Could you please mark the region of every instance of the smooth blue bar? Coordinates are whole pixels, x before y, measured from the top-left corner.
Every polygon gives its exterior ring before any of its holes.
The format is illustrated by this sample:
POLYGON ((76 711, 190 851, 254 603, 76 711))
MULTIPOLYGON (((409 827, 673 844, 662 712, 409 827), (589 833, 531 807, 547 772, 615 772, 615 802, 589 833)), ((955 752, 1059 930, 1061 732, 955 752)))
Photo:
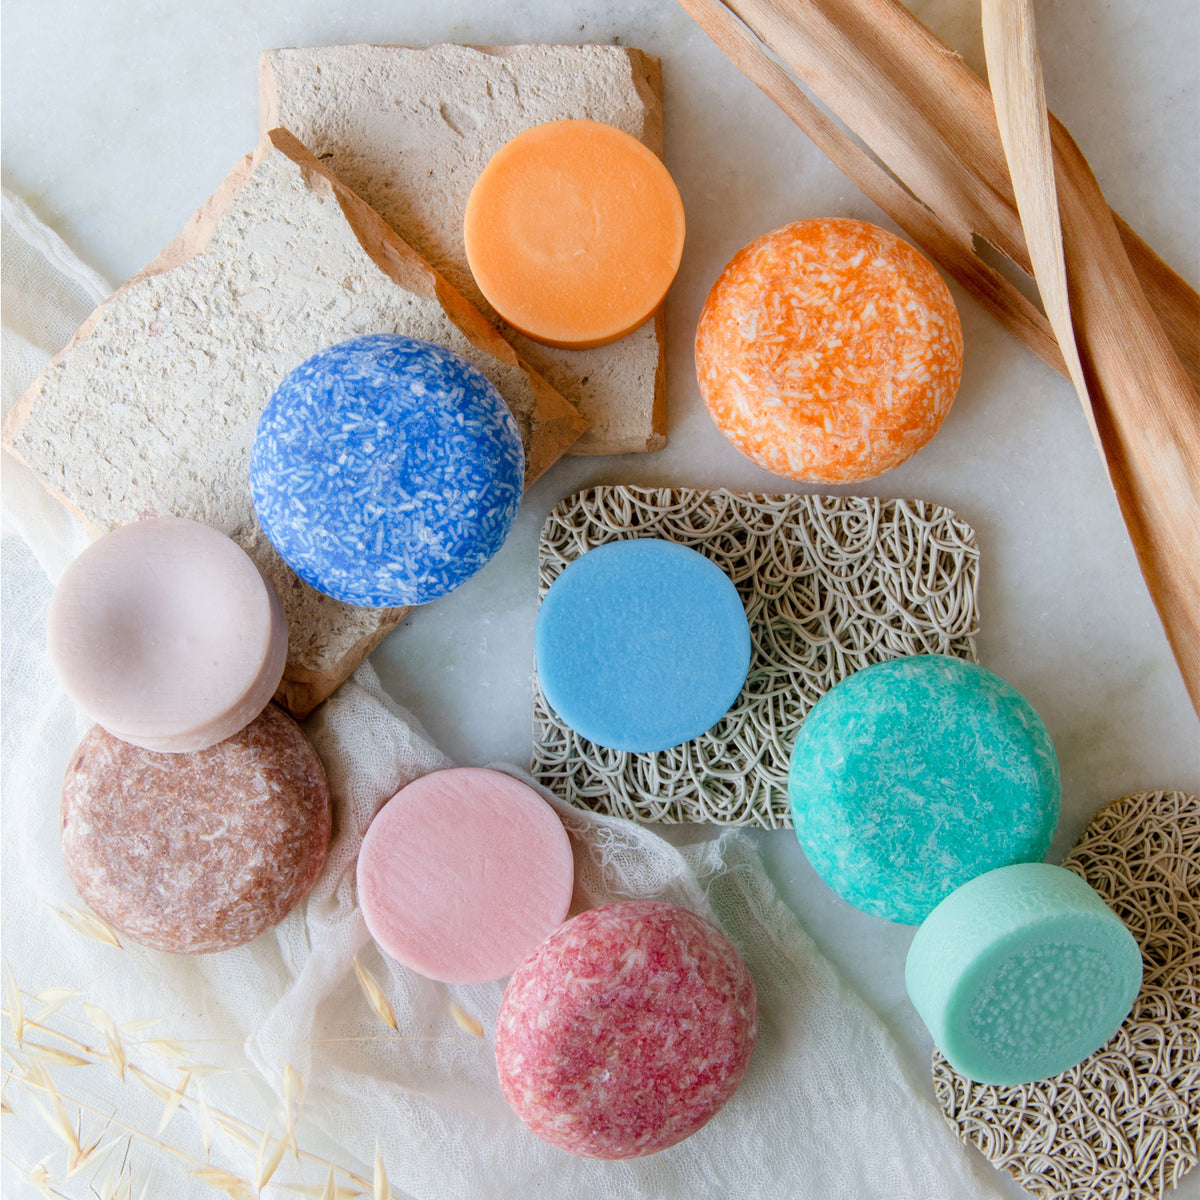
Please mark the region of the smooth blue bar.
POLYGON ((541 605, 534 633, 538 680, 547 703, 570 728, 599 746, 631 752, 658 752, 698 737, 717 723, 735 701, 746 678, 752 649, 744 606, 733 583, 711 560, 684 546, 655 538, 615 541, 595 548, 570 564, 549 589, 541 605))

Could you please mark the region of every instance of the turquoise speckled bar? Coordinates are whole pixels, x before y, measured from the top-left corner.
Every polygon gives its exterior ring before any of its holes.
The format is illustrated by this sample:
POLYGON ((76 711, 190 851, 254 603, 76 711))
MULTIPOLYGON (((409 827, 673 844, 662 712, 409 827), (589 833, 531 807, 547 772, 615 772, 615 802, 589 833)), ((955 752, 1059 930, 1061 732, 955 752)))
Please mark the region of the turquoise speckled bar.
POLYGON ((1060 776, 1054 748, 1039 715, 1015 689, 991 672, 971 662, 938 654, 897 658, 865 668, 836 685, 813 706, 800 731, 791 758, 788 791, 796 834, 816 872, 845 900, 868 913, 904 923, 917 924, 956 887, 986 871, 1013 863, 1039 861, 1049 849, 1060 810, 1060 776))

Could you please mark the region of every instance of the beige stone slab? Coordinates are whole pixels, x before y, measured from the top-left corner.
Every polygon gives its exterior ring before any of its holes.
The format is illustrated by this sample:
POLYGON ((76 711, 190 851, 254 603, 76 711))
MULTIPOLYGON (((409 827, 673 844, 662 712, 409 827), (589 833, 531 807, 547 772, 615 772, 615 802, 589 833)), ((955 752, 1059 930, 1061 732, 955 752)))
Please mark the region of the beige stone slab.
POLYGON ((666 441, 662 311, 625 339, 598 349, 571 351, 540 346, 504 325, 477 289, 468 269, 462 234, 463 213, 473 183, 494 152, 523 129, 551 120, 584 117, 618 126, 661 155, 663 142, 660 60, 628 47, 543 45, 492 47, 441 45, 426 47, 352 45, 339 47, 271 50, 261 59, 261 117, 264 129, 281 124, 292 130, 505 333, 520 353, 580 410, 591 426, 568 452, 582 454, 613 454, 661 450, 666 441))
POLYGON ((293 575, 264 536, 253 511, 248 478, 249 454, 260 413, 276 386, 294 367, 327 345, 367 333, 396 332, 439 343, 465 356, 496 385, 514 413, 525 445, 528 484, 585 428, 577 411, 520 358, 486 320, 362 201, 284 129, 270 131, 253 155, 247 156, 159 258, 97 309, 14 408, 2 433, 6 449, 24 461, 97 534, 147 515, 186 516, 217 528, 242 545, 275 586, 286 609, 289 642, 287 666, 277 698, 299 717, 307 713, 361 662, 408 610, 351 607, 320 594, 293 575))

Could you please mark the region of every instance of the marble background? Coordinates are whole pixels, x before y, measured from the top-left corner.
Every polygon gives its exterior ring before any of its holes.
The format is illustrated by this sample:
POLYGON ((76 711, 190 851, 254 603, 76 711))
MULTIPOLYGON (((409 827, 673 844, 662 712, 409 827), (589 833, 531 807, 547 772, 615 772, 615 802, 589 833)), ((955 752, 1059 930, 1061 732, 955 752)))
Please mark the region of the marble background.
MULTIPOLYGON (((681 270, 668 302, 670 444, 658 455, 562 460, 534 486, 503 552, 464 588, 414 614, 374 658, 388 690, 416 713, 439 744, 461 764, 528 763, 537 534, 546 512, 562 495, 596 483, 672 484, 752 490, 804 490, 757 469, 721 438, 699 400, 691 359, 692 331, 707 290, 732 253, 767 229, 809 215, 853 216, 892 226, 725 58, 672 0, 519 0, 501 5, 482 0, 365 0, 337 5, 308 0, 212 0, 202 5, 173 0, 6 0, 3 7, 3 181, 115 285, 152 259, 256 140, 256 58, 264 47, 362 42, 413 43, 622 42, 662 56, 665 82, 666 161, 683 195, 689 231, 681 270)), ((1063 818, 1050 858, 1060 858, 1098 808, 1131 790, 1200 787, 1200 728, 1174 664, 1072 389, 954 288, 964 325, 965 371, 958 399, 937 438, 907 464, 853 492, 919 497, 950 506, 975 527, 982 553, 980 660, 1022 691, 1043 716, 1057 747, 1063 774, 1063 818)), ((1037 14, 1049 102, 1087 154, 1111 204, 1193 285, 1200 278, 1200 7, 1193 0, 1039 0, 1037 14)), ((927 1081, 930 1041, 905 998, 901 972, 912 930, 857 913, 820 884, 788 830, 752 834, 788 903, 819 944, 883 1016, 902 1042, 914 1080, 927 1081)), ((914 0, 915 12, 983 72, 978 5, 960 0, 914 0)), ((668 831, 678 841, 711 835, 702 827, 668 831)))

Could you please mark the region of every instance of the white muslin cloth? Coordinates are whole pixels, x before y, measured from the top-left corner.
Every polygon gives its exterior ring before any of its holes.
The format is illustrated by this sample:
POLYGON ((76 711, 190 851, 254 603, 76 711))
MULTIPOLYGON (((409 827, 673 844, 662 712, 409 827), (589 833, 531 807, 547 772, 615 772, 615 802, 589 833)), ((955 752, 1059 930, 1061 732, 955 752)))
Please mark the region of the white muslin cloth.
MULTIPOLYGON (((718 922, 745 956, 758 987, 761 1033, 741 1090, 707 1127, 676 1147, 639 1161, 605 1162, 572 1157, 539 1141, 508 1110, 497 1083, 491 1037, 504 982, 458 988, 424 980, 377 952, 356 906, 354 864, 371 815, 402 785, 449 762, 365 665, 307 720, 305 729, 327 767, 334 804, 334 836, 326 866, 308 898, 275 929, 243 947, 210 956, 178 957, 86 937, 70 910, 80 905, 61 864, 57 804, 63 773, 86 724, 60 690, 46 661, 44 623, 53 581, 87 537, 22 467, 7 460, 3 479, 3 953, 5 966, 3 1195, 86 1197, 320 1196, 333 1170, 333 1195, 370 1194, 386 1173, 392 1196, 424 1200, 727 1198, 731 1200, 969 1200, 999 1195, 989 1167, 960 1144, 941 1116, 927 1080, 909 1081, 888 1030, 838 975, 777 896, 750 842, 736 831, 682 850, 634 823, 571 809, 548 795, 571 835, 577 867, 576 906, 650 897, 682 904, 718 922), (396 1020, 394 1032, 379 1016, 354 970, 355 957, 382 989, 396 1020)), ((3 378, 5 411, 108 290, 15 197, 3 196, 3 378)))

